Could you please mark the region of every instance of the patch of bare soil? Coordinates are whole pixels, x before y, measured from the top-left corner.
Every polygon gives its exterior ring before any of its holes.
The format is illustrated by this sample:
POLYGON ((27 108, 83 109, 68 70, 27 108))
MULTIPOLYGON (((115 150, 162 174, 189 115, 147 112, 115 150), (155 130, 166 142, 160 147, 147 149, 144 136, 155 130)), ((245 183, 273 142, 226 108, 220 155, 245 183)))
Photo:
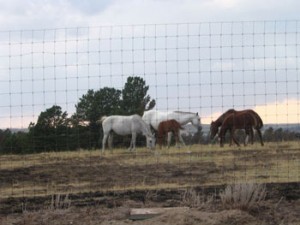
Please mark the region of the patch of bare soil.
MULTIPOLYGON (((299 215, 300 209, 300 199, 288 200, 283 197, 279 199, 271 199, 261 202, 259 206, 249 211, 245 211, 237 209, 224 209, 220 201, 216 199, 211 202, 207 202, 201 205, 198 208, 174 209, 148 219, 140 220, 134 220, 130 219, 130 208, 158 207, 163 207, 170 204, 168 201, 164 202, 154 202, 152 201, 144 202, 137 200, 125 200, 114 207, 107 207, 102 205, 86 206, 82 207, 72 206, 66 209, 47 209, 28 211, 22 213, 18 213, 0 216, 0 224, 11 225, 89 225, 123 225, 127 224, 140 225, 163 225, 225 225, 258 225, 279 225, 283 224, 296 225, 300 225, 300 219, 299 215)), ((177 206, 180 206, 180 201, 177 206)))

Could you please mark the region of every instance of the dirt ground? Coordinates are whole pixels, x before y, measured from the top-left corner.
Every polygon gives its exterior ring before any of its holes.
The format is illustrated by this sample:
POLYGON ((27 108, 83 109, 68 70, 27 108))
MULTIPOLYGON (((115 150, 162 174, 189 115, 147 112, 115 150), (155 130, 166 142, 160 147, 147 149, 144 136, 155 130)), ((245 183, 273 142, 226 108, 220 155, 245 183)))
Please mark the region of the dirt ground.
MULTIPOLYGON (((219 202, 208 203, 204 204, 198 208, 194 208, 174 209, 160 215, 155 216, 149 219, 139 220, 132 220, 129 213, 131 208, 141 208, 145 207, 144 203, 130 200, 125 201, 119 206, 111 208, 100 206, 92 206, 76 207, 72 206, 67 209, 58 209, 50 210, 50 209, 34 211, 26 211, 22 213, 3 215, 0 218, 0 224, 11 225, 89 225, 121 225, 125 224, 144 225, 196 225, 247 225, 296 225, 300 225, 300 219, 299 215, 300 209, 300 200, 288 200, 283 198, 279 199, 271 199, 264 201, 256 208, 249 211, 244 211, 237 209, 223 209, 219 202)), ((163 207, 164 203, 159 203, 148 202, 148 207, 163 207)))
MULTIPOLYGON (((240 149, 223 149, 206 146, 195 146, 184 149, 166 149, 154 152, 147 150, 138 150, 135 154, 122 149, 112 152, 107 151, 104 155, 100 155, 100 151, 86 151, 43 153, 44 154, 0 156, 0 198, 10 198, 49 196, 58 193, 73 194, 95 192, 158 189, 180 188, 184 187, 216 185, 254 180, 260 183, 267 183, 300 182, 300 151, 299 146, 283 146, 276 147, 270 145, 260 149, 251 147, 240 149)), ((0 204, 0 214, 2 209, 0 204)))
POLYGON ((99 151, 84 151, 36 154, 19 156, 15 155, 8 155, 0 156, 0 225, 68 225, 72 224, 89 225, 155 224, 190 225, 196 224, 215 225, 237 225, 244 224, 281 225, 285 224, 300 225, 300 156, 299 143, 294 144, 268 145, 261 148, 257 146, 239 149, 235 148, 220 148, 213 146, 192 146, 186 149, 164 149, 155 153, 141 148, 135 153, 119 150, 101 155, 99 151), (226 184, 247 181, 253 181, 266 184, 267 190, 267 198, 251 210, 229 209, 222 206, 219 194, 224 189, 226 184), (130 216, 130 208, 175 207, 184 207, 189 207, 184 210, 175 209, 146 220, 132 220, 130 216), (201 204, 191 206, 184 201, 182 195, 189 188, 193 188, 202 198, 201 204))

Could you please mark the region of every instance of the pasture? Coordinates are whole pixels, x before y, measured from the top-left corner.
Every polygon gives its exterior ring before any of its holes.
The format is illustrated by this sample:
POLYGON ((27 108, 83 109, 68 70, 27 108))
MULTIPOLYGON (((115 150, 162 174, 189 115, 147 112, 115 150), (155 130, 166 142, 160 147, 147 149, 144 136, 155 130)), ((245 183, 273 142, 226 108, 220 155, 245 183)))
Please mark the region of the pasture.
POLYGON ((153 151, 143 148, 137 148, 136 153, 121 149, 106 150, 102 154, 100 150, 80 150, 72 152, 58 152, 24 155, 0 155, 0 192, 1 198, 0 211, 2 215, 25 210, 37 209, 49 206, 51 198, 56 195, 68 196, 79 204, 94 204, 100 196, 117 196, 121 193, 130 193, 137 196, 142 192, 164 190, 177 191, 193 187, 197 189, 219 187, 226 184, 233 183, 253 182, 262 183, 291 183, 300 181, 300 151, 298 142, 283 142, 279 143, 267 143, 262 148, 258 143, 245 147, 227 147, 221 148, 217 145, 194 145, 181 148, 171 147, 153 151), (89 195, 88 203, 84 203, 89 195))

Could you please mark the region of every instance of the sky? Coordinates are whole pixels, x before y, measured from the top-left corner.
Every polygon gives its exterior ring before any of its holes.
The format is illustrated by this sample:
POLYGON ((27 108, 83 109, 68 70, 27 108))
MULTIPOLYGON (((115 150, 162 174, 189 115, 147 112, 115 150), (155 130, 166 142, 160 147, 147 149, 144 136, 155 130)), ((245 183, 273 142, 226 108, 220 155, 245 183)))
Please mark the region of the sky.
POLYGON ((71 115, 79 98, 89 89, 97 89, 107 86, 122 88, 128 76, 142 76, 149 86, 149 93, 157 102, 157 109, 164 110, 198 111, 203 123, 209 123, 229 108, 243 109, 252 108, 261 115, 265 123, 299 123, 300 112, 299 89, 300 48, 298 44, 300 40, 300 2, 296 0, 279 1, 235 0, 106 0, 99 1, 35 0, 24 1, 20 0, 1 1, 0 16, 0 93, 2 100, 0 107, 0 127, 28 127, 29 122, 35 122, 39 113, 54 104, 59 105, 71 115))
POLYGON ((300 3, 296 0, 288 0, 284 1, 270 0, 261 1, 257 0, 125 0, 103 0, 99 1, 95 0, 86 1, 76 0, 29 0, 25 1, 19 0, 13 0, 7 1, 1 0, 0 19, 0 28, 6 30, 19 29, 39 29, 63 27, 98 26, 104 25, 139 24, 181 23, 223 21, 284 20, 294 20, 299 18, 299 13, 300 3))

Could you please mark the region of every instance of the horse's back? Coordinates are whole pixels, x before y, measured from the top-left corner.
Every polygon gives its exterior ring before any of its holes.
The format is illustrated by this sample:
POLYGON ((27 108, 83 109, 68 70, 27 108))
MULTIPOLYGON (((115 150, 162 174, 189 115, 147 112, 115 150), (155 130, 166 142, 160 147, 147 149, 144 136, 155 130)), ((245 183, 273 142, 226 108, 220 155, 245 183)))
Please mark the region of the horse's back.
POLYGON ((184 129, 179 122, 174 119, 170 119, 172 120, 168 120, 160 122, 158 127, 158 131, 161 133, 166 132, 177 131, 181 129, 184 129))
POLYGON ((241 127, 241 128, 245 126, 253 126, 255 125, 255 121, 253 117, 247 112, 236 111, 236 112, 228 114, 227 115, 224 119, 222 125, 222 127, 241 127))
POLYGON ((161 122, 167 120, 167 112, 159 111, 155 110, 152 110, 144 112, 144 114, 142 118, 146 123, 150 125, 156 130, 158 130, 158 127, 161 122))
POLYGON ((261 118, 254 110, 250 109, 244 109, 246 110, 236 111, 235 112, 238 116, 239 114, 244 115, 250 116, 253 120, 255 124, 254 123, 255 128, 261 129, 263 126, 263 122, 261 118))
POLYGON ((247 109, 238 111, 234 109, 229 109, 218 118, 221 119, 225 120, 225 118, 229 116, 230 119, 230 116, 235 115, 237 116, 242 115, 245 117, 250 116, 254 119, 255 125, 255 127, 259 128, 259 129, 263 127, 263 122, 260 116, 255 111, 251 109, 247 109))
POLYGON ((145 112, 143 116, 143 120, 148 124, 152 126, 155 130, 157 130, 160 123, 164 121, 171 120, 176 120, 178 123, 183 124, 190 122, 195 125, 200 125, 200 119, 198 115, 198 113, 185 112, 177 111, 165 111, 151 110, 146 112, 145 112))
POLYGON ((132 122, 132 117, 130 116, 113 115, 111 116, 106 117, 102 123, 103 128, 104 132, 108 132, 112 130, 117 134, 122 135, 130 134, 132 129, 131 120, 132 122))

